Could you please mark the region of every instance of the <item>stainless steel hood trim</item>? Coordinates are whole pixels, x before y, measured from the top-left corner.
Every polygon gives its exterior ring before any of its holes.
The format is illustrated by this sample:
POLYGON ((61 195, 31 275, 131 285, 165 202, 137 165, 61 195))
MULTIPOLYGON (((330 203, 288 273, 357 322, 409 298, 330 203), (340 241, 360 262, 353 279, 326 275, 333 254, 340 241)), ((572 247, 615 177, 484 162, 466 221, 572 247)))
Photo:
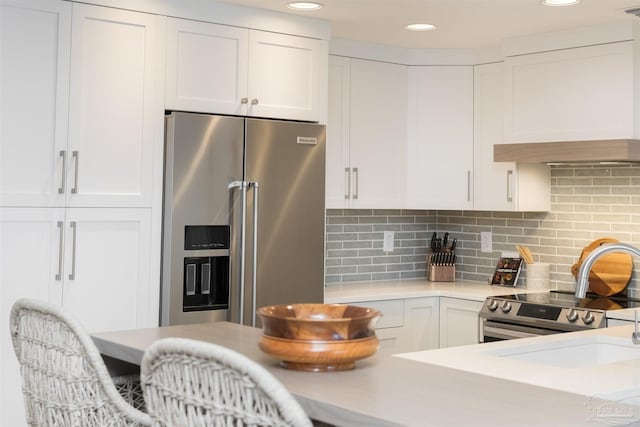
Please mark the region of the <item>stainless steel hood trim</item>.
POLYGON ((608 162, 640 162, 640 139, 612 139, 610 140, 595 140, 573 141, 529 143, 505 144, 494 144, 494 162, 549 163, 608 162))

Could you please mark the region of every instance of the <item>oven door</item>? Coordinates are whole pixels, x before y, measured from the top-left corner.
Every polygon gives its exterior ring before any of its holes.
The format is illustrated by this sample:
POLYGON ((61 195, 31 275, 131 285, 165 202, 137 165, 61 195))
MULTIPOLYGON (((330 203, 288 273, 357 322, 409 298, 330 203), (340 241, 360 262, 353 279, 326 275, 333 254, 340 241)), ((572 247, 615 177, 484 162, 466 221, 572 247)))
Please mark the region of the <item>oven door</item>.
POLYGON ((481 323, 481 342, 489 342, 531 337, 561 333, 566 331, 558 330, 552 330, 538 327, 492 321, 483 319, 481 323))

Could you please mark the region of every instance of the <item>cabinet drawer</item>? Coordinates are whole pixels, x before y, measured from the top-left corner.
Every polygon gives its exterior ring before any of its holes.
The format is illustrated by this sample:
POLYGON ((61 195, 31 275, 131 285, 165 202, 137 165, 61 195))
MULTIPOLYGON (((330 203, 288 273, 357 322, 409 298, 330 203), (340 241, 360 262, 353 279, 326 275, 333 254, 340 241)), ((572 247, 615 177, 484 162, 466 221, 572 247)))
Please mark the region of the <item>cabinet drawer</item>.
POLYGON ((376 329, 390 328, 395 327, 400 327, 404 325, 404 300, 385 300, 383 301, 368 301, 356 303, 356 305, 372 308, 380 311, 382 314, 376 325, 376 329))

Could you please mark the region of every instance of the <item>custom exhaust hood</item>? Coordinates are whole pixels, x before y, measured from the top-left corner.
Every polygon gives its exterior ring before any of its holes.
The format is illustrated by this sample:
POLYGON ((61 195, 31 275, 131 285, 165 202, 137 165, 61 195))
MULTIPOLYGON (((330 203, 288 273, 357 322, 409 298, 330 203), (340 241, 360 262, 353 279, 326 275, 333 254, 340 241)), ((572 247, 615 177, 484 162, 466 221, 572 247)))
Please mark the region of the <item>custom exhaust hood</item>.
POLYGON ((640 162, 640 139, 613 139, 611 140, 596 140, 574 141, 528 143, 500 144, 494 144, 494 162, 547 163, 630 162, 640 162))

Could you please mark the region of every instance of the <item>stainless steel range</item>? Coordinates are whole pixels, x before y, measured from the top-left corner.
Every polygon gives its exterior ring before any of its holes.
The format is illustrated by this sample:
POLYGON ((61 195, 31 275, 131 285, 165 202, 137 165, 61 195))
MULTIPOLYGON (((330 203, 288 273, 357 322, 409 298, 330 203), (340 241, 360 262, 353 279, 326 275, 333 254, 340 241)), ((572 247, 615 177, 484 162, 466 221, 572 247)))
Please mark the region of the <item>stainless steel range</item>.
POLYGON ((607 326, 606 311, 618 309, 640 307, 640 302, 629 299, 625 296, 615 297, 602 297, 589 295, 585 298, 577 298, 571 293, 554 291, 538 293, 505 295, 487 298, 480 312, 480 336, 481 342, 497 341, 567 332, 602 328, 607 326))

